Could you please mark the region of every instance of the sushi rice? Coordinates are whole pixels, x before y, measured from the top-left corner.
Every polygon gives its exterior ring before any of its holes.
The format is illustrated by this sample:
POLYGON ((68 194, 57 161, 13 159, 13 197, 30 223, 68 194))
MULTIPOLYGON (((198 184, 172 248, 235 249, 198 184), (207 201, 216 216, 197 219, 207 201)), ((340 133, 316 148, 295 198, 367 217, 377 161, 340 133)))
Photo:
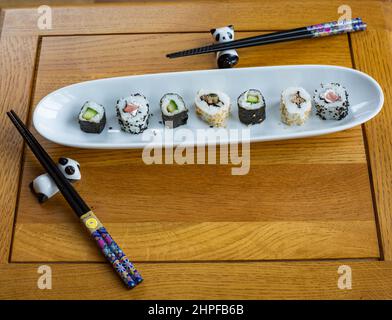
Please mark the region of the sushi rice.
POLYGON ((281 97, 280 109, 282 122, 288 125, 303 125, 309 117, 311 110, 312 105, 311 102, 311 96, 304 88, 300 87, 288 87, 282 92, 281 97))
POLYGON ((338 83, 328 83, 326 84, 321 84, 319 88, 315 90, 314 97, 315 106, 316 110, 316 114, 323 120, 341 120, 347 116, 349 107, 348 94, 345 88, 338 83))
POLYGON ((144 131, 148 127, 149 113, 149 103, 145 96, 141 94, 137 93, 121 99, 117 101, 116 110, 117 115, 120 126, 122 130, 129 133, 138 134, 144 131))
POLYGON ((224 93, 219 91, 200 89, 197 93, 195 99, 195 107, 197 115, 211 126, 219 127, 223 127, 226 125, 226 121, 230 113, 230 99, 228 95, 224 93))

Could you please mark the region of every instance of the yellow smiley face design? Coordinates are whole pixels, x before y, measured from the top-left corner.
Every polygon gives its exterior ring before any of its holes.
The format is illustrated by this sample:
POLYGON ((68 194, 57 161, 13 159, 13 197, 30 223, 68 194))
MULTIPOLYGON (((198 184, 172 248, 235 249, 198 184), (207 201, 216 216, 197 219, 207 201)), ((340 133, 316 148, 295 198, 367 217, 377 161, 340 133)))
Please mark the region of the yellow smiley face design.
POLYGON ((87 228, 91 229, 95 229, 97 227, 98 223, 96 219, 94 218, 90 218, 85 221, 85 226, 86 224, 87 228))

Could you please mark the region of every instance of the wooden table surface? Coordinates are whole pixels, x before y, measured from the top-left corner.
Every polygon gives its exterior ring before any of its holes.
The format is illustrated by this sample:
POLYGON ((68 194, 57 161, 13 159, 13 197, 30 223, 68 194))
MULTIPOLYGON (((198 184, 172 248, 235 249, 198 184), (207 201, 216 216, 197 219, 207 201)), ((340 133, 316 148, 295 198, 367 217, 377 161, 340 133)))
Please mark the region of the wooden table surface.
POLYGON ((37 29, 37 9, 6 9, 1 12, 0 67, 0 145, 1 149, 0 204, 0 299, 105 299, 110 298, 133 299, 241 299, 320 298, 335 299, 392 298, 392 142, 392 94, 391 25, 392 7, 389 1, 346 1, 354 16, 360 16, 369 24, 366 32, 241 50, 239 67, 297 64, 326 64, 350 67, 366 72, 376 79, 384 89, 385 103, 382 113, 366 124, 343 132, 312 138, 286 141, 251 144, 251 169, 247 176, 231 176, 231 165, 144 165, 140 150, 85 150, 60 146, 39 137, 40 141, 52 157, 67 156, 80 161, 83 179, 75 186, 145 277, 145 283, 128 292, 101 256, 62 197, 58 195, 43 205, 39 205, 28 189, 29 182, 44 171, 4 115, 11 106, 32 129, 31 116, 38 101, 55 89, 77 82, 105 77, 161 72, 215 68, 214 54, 171 60, 165 59, 165 53, 211 42, 210 28, 230 24, 235 24, 237 38, 274 30, 280 30, 338 19, 341 1, 304 1, 298 3, 291 1, 235 1, 224 4, 212 1, 137 2, 130 4, 60 7, 53 7, 53 30, 37 29), (39 290, 37 285, 39 265, 52 266, 53 286, 52 290, 39 290), (352 268, 353 281, 351 290, 338 289, 338 267, 346 264, 352 268))

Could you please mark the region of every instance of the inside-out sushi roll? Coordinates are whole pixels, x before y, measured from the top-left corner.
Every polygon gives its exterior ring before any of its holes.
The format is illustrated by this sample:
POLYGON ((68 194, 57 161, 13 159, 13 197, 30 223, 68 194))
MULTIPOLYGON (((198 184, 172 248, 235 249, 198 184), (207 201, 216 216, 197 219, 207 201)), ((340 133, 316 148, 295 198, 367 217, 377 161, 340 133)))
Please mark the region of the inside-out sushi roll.
POLYGON ((167 93, 161 98, 160 102, 160 106, 162 114, 162 118, 164 125, 173 128, 186 124, 188 119, 188 110, 185 105, 184 101, 180 95, 173 93, 167 93))
POLYGON ((103 106, 93 101, 87 101, 82 107, 80 111, 78 119, 81 130, 88 133, 101 133, 105 126, 106 122, 106 118, 105 111, 103 106))
POLYGON ((149 104, 147 98, 141 94, 137 93, 124 98, 117 101, 116 110, 117 115, 120 126, 122 130, 129 133, 138 134, 142 132, 146 129, 148 125, 149 113, 149 104))
POLYGON ((338 83, 329 83, 325 84, 321 84, 319 88, 315 90, 314 98, 316 113, 321 119, 326 120, 334 119, 335 120, 340 120, 346 117, 348 113, 349 103, 348 98, 348 94, 345 88, 338 83))
POLYGON ((241 94, 238 98, 237 102, 238 106, 239 118, 241 122, 248 125, 251 124, 255 124, 260 123, 265 120, 266 115, 265 112, 265 101, 263 96, 259 90, 253 89, 249 89, 241 94))
POLYGON ((281 97, 280 109, 282 122, 288 125, 303 125, 308 118, 311 112, 311 96, 304 88, 300 87, 289 87, 282 92, 281 97))
POLYGON ((224 93, 219 91, 209 90, 200 89, 197 94, 195 98, 195 106, 197 115, 211 126, 220 127, 224 127, 230 112, 230 99, 228 95, 224 93))

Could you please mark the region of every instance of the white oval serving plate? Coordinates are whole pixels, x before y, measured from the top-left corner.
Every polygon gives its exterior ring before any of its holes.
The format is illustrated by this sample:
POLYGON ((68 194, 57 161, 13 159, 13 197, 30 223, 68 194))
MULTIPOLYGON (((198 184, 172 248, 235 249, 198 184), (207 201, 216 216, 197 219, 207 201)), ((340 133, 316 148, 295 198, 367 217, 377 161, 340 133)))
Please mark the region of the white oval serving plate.
POLYGON ((189 145, 203 144, 206 142, 194 139, 203 128, 211 139, 205 143, 240 143, 242 135, 229 134, 230 129, 250 129, 250 142, 289 139, 307 137, 331 133, 347 129, 362 124, 375 116, 381 110, 384 99, 382 89, 374 79, 363 73, 353 69, 343 67, 322 65, 294 65, 292 66, 282 66, 193 71, 110 78, 79 83, 62 88, 51 93, 40 101, 34 112, 33 119, 34 126, 41 135, 54 142, 73 147, 110 149, 131 148, 141 148, 147 145, 166 145, 169 140, 161 141, 160 137, 168 134, 174 136, 174 144, 189 145), (280 121, 279 103, 281 91, 290 86, 303 86, 311 95, 321 82, 338 82, 347 88, 349 94, 350 108, 349 115, 340 121, 332 120, 322 120, 313 112, 304 126, 287 126, 280 121), (219 141, 215 141, 217 129, 212 129, 196 116, 193 104, 195 94, 201 88, 210 88, 226 92, 232 99, 232 112, 225 129, 218 129, 225 132, 219 141), (150 118, 148 130, 143 134, 136 135, 121 132, 116 118, 115 107, 117 99, 138 92, 144 94, 150 102, 150 118), (266 119, 263 123, 247 127, 238 120, 237 98, 241 93, 250 88, 260 89, 266 100, 266 119), (167 92, 179 93, 184 99, 189 109, 189 117, 187 125, 164 130, 159 107, 159 100, 167 92), (90 134, 81 131, 78 122, 78 114, 83 103, 88 100, 93 100, 105 106, 107 121, 104 131, 100 134, 90 134))

